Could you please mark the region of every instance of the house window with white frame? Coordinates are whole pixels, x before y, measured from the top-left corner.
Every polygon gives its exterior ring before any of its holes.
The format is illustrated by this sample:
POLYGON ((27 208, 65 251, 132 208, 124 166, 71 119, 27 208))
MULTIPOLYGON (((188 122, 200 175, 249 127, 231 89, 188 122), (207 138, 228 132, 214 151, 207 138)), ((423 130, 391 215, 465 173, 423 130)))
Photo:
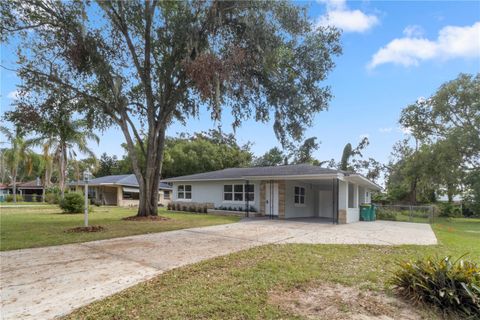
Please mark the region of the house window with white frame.
POLYGON ((178 185, 177 192, 177 197, 178 199, 191 200, 192 198, 192 186, 190 185, 178 185))
POLYGON ((304 205, 305 203, 305 187, 295 186, 294 193, 294 204, 299 205, 304 205))
POLYGON ((170 191, 166 190, 163 191, 163 196, 165 200, 169 200, 170 198, 170 191))
POLYGON ((245 201, 254 202, 254 185, 234 184, 224 185, 223 194, 223 202, 241 202, 245 201))

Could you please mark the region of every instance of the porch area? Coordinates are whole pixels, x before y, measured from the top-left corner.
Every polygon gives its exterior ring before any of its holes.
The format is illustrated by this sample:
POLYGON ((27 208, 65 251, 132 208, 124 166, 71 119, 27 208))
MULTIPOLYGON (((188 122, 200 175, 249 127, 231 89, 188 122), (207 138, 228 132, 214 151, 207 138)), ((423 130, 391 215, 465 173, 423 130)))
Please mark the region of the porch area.
POLYGON ((259 182, 260 186, 259 202, 259 211, 261 215, 272 218, 287 219, 314 219, 318 222, 328 223, 343 224, 355 222, 359 221, 359 205, 365 203, 370 203, 371 195, 367 188, 361 185, 361 181, 345 180, 341 180, 337 178, 317 179, 307 180, 297 180, 293 179, 289 180, 263 180, 259 182))

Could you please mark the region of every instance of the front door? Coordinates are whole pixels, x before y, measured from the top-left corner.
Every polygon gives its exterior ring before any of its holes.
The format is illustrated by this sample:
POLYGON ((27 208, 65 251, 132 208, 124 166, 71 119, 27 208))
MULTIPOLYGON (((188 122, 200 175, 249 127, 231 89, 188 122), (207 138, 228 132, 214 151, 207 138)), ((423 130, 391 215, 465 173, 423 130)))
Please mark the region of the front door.
POLYGON ((278 183, 266 183, 265 198, 265 214, 271 216, 278 216, 279 203, 278 200, 279 199, 278 194, 278 183))

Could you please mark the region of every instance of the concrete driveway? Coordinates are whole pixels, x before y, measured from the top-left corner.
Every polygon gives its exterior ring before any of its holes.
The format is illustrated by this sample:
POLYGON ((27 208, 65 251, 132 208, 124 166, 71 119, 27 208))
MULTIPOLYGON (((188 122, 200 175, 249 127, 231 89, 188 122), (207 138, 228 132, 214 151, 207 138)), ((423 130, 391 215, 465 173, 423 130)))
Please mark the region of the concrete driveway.
POLYGON ((67 314, 77 308, 112 294, 174 268, 257 246, 271 243, 356 244, 398 245, 405 244, 432 245, 437 243, 435 235, 429 225, 399 222, 378 221, 374 222, 362 222, 346 225, 331 225, 312 220, 281 221, 276 220, 244 220, 238 223, 135 236, 76 244, 0 252, 1 264, 0 286, 1 294, 1 319, 50 319, 67 314))

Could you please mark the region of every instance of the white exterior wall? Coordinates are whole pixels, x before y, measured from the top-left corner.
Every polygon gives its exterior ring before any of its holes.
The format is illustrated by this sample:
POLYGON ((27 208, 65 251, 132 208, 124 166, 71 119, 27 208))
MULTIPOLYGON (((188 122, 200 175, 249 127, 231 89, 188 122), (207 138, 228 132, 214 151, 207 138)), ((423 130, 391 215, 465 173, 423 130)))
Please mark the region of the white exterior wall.
POLYGON ((316 204, 318 200, 318 188, 317 188, 311 184, 298 181, 288 181, 287 179, 285 187, 285 218, 289 218, 312 217, 318 216, 318 209, 316 204), (294 200, 295 192, 295 186, 304 187, 305 189, 305 204, 303 205, 295 204, 294 200))
MULTIPOLYGON (((224 181, 181 182, 174 182, 172 196, 173 201, 183 202, 206 203, 213 203, 214 207, 219 207, 224 206, 229 207, 244 208, 246 201, 224 201, 223 198, 224 185, 229 184, 244 184, 247 182, 243 180, 226 180, 224 181), (192 185, 192 199, 178 199, 178 185, 192 185)), ((254 202, 250 201, 249 205, 254 207, 258 211, 260 207, 259 203, 260 199, 260 185, 258 181, 250 181, 249 184, 254 185, 254 202)))
POLYGON ((338 209, 341 210, 346 210, 348 206, 348 183, 344 181, 340 180, 339 183, 339 192, 338 209))

